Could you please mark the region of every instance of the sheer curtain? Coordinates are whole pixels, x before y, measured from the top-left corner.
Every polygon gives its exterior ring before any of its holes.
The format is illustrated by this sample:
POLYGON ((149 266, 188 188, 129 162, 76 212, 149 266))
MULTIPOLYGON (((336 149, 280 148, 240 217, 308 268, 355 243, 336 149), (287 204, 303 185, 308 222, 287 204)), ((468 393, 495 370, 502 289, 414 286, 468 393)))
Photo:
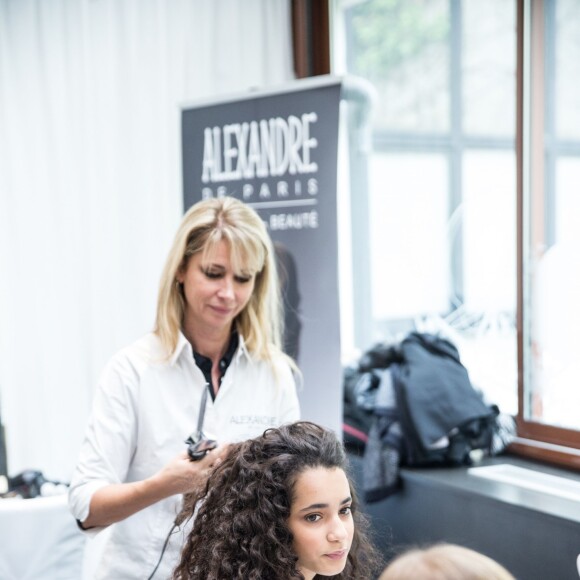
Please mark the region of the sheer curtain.
POLYGON ((9 474, 30 468, 42 469, 47 477, 68 480, 77 457, 99 373, 111 354, 152 328, 158 280, 169 244, 182 213, 179 114, 181 104, 216 95, 287 82, 292 79, 290 0, 0 0, 0 412, 6 428, 9 474))

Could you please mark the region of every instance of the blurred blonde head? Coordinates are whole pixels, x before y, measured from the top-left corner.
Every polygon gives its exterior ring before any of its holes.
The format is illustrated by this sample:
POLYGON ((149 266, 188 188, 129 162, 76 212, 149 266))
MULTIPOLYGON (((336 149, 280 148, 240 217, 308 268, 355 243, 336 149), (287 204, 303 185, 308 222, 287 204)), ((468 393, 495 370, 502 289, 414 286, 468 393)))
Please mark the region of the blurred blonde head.
POLYGON ((424 549, 412 549, 398 556, 389 564, 378 580, 516 580, 509 572, 499 564, 490 558, 473 550, 461 546, 449 544, 440 544, 424 549))
POLYGON ((243 337, 248 351, 258 359, 272 360, 273 355, 280 352, 282 331, 282 311, 279 286, 272 243, 262 219, 254 210, 242 202, 231 197, 205 199, 193 205, 184 216, 176 234, 162 274, 158 298, 156 321, 154 332, 158 335, 169 357, 176 348, 185 313, 185 301, 181 285, 176 280, 177 273, 185 268, 191 256, 202 252, 204 259, 210 259, 219 241, 225 240, 230 248, 232 265, 236 271, 255 274, 255 287, 250 301, 235 321, 235 326, 243 337))

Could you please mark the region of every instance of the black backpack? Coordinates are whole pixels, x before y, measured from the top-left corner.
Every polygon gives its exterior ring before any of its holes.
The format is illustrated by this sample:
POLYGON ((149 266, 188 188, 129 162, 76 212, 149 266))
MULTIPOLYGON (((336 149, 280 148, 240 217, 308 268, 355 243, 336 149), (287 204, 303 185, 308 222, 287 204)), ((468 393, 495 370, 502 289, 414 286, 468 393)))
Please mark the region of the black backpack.
POLYGON ((402 360, 390 366, 396 397, 398 414, 405 444, 404 464, 411 466, 442 464, 447 465, 470 464, 470 450, 477 449, 490 450, 498 408, 485 403, 480 393, 473 388, 466 369, 460 361, 458 350, 451 342, 434 334, 411 333, 401 343, 402 360))
POLYGON ((401 464, 410 466, 431 465, 457 465, 469 463, 469 454, 472 449, 490 449, 499 410, 495 405, 487 405, 479 392, 473 388, 467 371, 460 361, 458 350, 450 341, 439 336, 426 333, 411 332, 399 344, 377 344, 363 354, 356 367, 349 367, 344 370, 344 410, 343 435, 347 448, 363 451, 372 425, 382 411, 375 408, 375 397, 384 368, 391 372, 396 398, 396 417, 400 424, 403 437, 401 464))

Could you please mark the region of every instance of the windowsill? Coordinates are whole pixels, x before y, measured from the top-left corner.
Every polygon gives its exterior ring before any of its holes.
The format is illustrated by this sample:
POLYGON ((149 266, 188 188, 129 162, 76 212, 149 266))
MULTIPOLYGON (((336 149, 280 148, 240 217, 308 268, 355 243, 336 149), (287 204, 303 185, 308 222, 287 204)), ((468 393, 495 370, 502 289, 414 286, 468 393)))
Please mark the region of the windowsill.
POLYGON ((532 461, 537 461, 543 464, 554 465, 561 468, 578 472, 580 471, 580 451, 576 449, 541 441, 520 437, 516 437, 514 441, 510 445, 508 451, 510 454, 526 458, 532 461))
MULTIPOLYGON (((402 468, 401 473, 404 489, 405 481, 427 482, 441 488, 451 488, 461 494, 477 495, 524 509, 531 510, 580 524, 580 502, 545 492, 529 489, 515 484, 478 477, 470 474, 467 468, 402 468)), ((580 483, 580 475, 510 455, 504 455, 494 458, 486 458, 471 467, 505 464, 532 470, 580 483)))

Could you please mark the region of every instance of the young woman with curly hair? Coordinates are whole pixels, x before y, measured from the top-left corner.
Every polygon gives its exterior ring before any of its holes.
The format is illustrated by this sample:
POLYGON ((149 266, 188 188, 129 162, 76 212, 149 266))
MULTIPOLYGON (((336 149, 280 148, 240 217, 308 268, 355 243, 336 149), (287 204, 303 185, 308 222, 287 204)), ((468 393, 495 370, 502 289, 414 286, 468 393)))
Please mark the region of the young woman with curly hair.
POLYGON ((326 578, 364 580, 371 578, 378 566, 378 558, 365 533, 366 523, 357 510, 357 500, 352 486, 345 472, 346 462, 344 448, 332 432, 310 422, 297 422, 277 428, 268 429, 262 436, 232 445, 222 462, 212 473, 204 490, 197 497, 190 497, 180 518, 195 517, 193 528, 185 544, 179 565, 174 572, 173 580, 278 580, 326 578))

